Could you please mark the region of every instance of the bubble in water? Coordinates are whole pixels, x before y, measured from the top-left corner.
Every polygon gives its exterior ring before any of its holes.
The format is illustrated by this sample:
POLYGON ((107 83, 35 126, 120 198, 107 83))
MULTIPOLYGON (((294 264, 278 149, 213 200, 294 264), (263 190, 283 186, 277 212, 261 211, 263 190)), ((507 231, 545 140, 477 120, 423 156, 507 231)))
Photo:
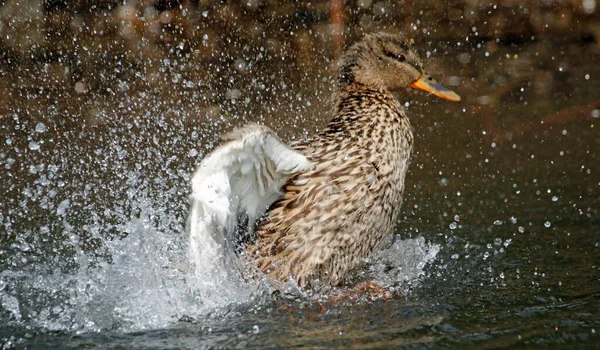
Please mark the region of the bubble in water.
POLYGON ((544 224, 545 227, 547 228, 551 227, 551 222, 550 221, 546 221, 544 224))
POLYGON ((552 199, 553 202, 557 202, 559 199, 559 197, 557 196, 553 196, 552 199))
POLYGON ((453 222, 449 224, 449 228, 452 230, 456 229, 458 225, 457 224, 456 222, 453 222))
POLYGON ((493 223, 493 225, 499 226, 503 224, 503 221, 501 220, 495 220, 493 223))
POLYGON ((459 255, 455 253, 455 255, 454 253, 451 257, 451 259, 456 260, 459 258, 459 255))

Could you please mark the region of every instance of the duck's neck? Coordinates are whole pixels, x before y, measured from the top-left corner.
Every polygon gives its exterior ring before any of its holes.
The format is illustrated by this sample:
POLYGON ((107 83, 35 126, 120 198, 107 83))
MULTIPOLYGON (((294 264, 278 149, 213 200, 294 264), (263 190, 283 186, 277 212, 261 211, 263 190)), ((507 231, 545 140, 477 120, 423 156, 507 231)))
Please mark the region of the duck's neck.
POLYGON ((335 113, 334 117, 320 136, 319 141, 321 145, 329 143, 334 145, 348 156, 355 156, 362 157, 376 168, 381 182, 394 184, 396 189, 388 198, 391 203, 399 208, 404 184, 404 179, 412 149, 413 136, 410 124, 400 104, 389 91, 371 88, 362 84, 352 83, 345 89, 341 89, 336 97, 335 113))
POLYGON ((349 133, 353 136, 360 136, 371 137, 365 133, 370 134, 376 130, 379 132, 384 129, 402 127, 406 124, 408 127, 408 121, 403 112, 400 104, 389 91, 382 89, 375 88, 356 82, 354 82, 339 89, 335 94, 334 99, 335 103, 334 110, 334 116, 324 132, 327 133, 349 133))

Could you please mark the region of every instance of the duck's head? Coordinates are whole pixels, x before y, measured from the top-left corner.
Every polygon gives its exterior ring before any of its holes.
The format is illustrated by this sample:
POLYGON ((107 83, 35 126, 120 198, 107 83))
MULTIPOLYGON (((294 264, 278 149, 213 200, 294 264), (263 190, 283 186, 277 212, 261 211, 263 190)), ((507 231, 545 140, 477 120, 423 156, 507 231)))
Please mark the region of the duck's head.
POLYGON ((370 87, 384 89, 391 91, 401 90, 409 87, 429 92, 443 99, 456 102, 460 101, 460 96, 437 82, 424 71, 421 61, 410 42, 400 35, 393 35, 384 33, 366 35, 363 39, 349 48, 343 55, 339 82, 341 86, 346 86, 354 82, 360 83, 370 87))

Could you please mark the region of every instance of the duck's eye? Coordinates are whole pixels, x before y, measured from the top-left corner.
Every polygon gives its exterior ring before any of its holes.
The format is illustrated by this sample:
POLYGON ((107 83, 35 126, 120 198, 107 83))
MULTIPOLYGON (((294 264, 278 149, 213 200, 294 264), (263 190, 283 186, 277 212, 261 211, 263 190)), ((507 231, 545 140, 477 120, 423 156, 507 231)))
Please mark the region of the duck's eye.
POLYGON ((389 57, 395 59, 401 62, 404 62, 406 59, 404 55, 402 54, 397 55, 393 53, 388 51, 388 52, 384 53, 389 57))

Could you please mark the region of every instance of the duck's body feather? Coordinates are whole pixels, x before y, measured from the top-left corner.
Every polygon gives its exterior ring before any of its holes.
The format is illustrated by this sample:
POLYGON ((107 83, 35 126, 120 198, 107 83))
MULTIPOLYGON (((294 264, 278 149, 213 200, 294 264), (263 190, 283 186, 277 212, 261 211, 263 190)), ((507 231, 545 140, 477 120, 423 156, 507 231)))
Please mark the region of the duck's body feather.
POLYGON ((291 147, 303 154, 315 165, 316 169, 296 175, 283 186, 284 195, 270 210, 266 218, 258 225, 256 242, 247 248, 256 266, 279 280, 285 280, 291 276, 303 285, 309 277, 318 277, 332 284, 338 284, 348 270, 378 247, 391 232, 399 212, 413 138, 409 122, 398 103, 389 92, 368 88, 356 83, 347 89, 340 99, 335 117, 325 130, 312 139, 295 143, 291 147))

